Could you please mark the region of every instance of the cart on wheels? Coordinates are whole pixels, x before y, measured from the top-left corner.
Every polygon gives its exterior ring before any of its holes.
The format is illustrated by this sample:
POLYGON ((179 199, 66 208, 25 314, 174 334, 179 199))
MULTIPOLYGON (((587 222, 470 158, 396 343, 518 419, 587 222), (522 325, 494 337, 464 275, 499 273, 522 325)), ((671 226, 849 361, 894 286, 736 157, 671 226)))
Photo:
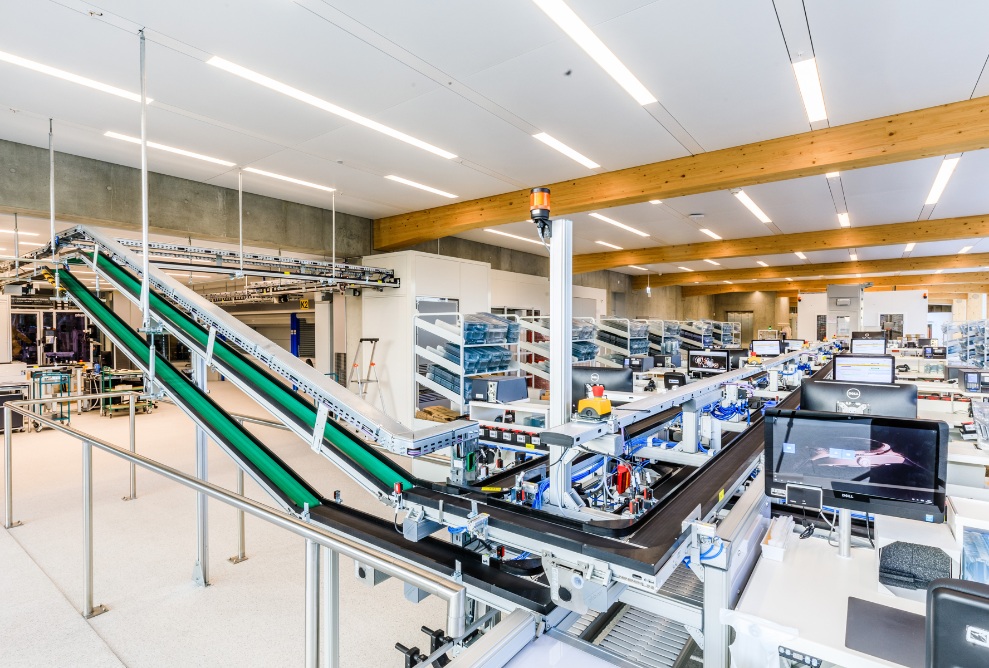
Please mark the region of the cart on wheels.
MULTIPOLYGON (((138 371, 104 369, 99 372, 100 393, 120 392, 122 396, 118 397, 105 397, 100 400, 100 415, 112 418, 115 413, 120 411, 129 412, 130 404, 126 394, 136 391, 144 392, 144 377, 142 372, 138 371)), ((135 402, 135 410, 140 412, 151 413, 156 406, 155 401, 148 399, 144 399, 135 402)))

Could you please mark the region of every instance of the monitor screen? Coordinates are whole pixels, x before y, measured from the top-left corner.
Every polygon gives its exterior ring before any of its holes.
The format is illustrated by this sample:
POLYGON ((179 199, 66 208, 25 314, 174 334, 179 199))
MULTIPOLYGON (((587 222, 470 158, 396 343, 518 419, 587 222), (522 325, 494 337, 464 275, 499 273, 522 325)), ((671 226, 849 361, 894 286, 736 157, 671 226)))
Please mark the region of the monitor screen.
POLYGON ((803 348, 804 342, 803 340, 799 340, 785 339, 784 344, 786 352, 791 352, 800 350, 803 348))
POLYGON ((866 415, 879 415, 897 417, 916 418, 918 409, 918 390, 915 384, 887 384, 853 383, 830 380, 804 379, 801 386, 801 395, 800 408, 811 411, 866 415))
POLYGON ((763 357, 771 357, 778 356, 783 354, 783 341, 775 339, 771 340, 753 340, 751 343, 751 350, 756 356, 763 357))
POLYGON ((979 371, 964 371, 964 384, 963 386, 966 391, 973 392, 980 392, 982 383, 981 379, 982 375, 979 371))
POLYGON ((785 485, 791 483, 822 488, 826 505, 866 512, 936 522, 944 521, 948 436, 948 425, 942 422, 884 417, 858 416, 816 412, 768 409, 765 416, 766 493, 773 496, 785 499, 785 485))
POLYGON ((858 339, 854 338, 851 341, 850 350, 852 354, 879 355, 885 354, 886 350, 886 338, 880 338, 858 339))
POLYGON ((633 388, 633 371, 629 368, 585 367, 576 367, 572 368, 572 394, 571 398, 573 410, 576 410, 577 401, 588 396, 587 385, 603 385, 606 390, 632 392, 633 388))
POLYGON ((917 343, 917 347, 924 347, 932 345, 932 339, 928 338, 919 338, 916 343, 917 343))
POLYGON ((721 350, 715 351, 688 351, 687 368, 688 372, 709 375, 720 374, 728 371, 729 361, 729 351, 721 350))
POLYGON ((834 357, 834 364, 832 378, 838 381, 870 383, 893 383, 895 379, 894 360, 893 356, 883 355, 865 355, 853 354, 851 355, 838 355, 834 357))
POLYGON ((729 356, 729 369, 739 369, 744 366, 749 356, 749 352, 747 349, 737 348, 725 349, 729 356))

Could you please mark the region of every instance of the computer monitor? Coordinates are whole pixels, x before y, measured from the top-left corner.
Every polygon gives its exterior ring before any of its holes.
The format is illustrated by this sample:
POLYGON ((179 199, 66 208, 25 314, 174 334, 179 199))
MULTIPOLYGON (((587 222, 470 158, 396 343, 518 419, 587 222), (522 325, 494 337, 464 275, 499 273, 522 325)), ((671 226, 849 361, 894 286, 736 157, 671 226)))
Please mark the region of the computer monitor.
POLYGON ((739 348, 730 348, 725 350, 729 356, 729 368, 735 370, 739 369, 743 367, 750 354, 747 349, 739 348))
POLYGON ((877 416, 868 416, 795 410, 768 409, 765 414, 765 448, 766 494, 774 497, 786 498, 786 484, 794 484, 822 488, 824 505, 862 512, 933 522, 944 521, 948 443, 948 425, 944 422, 877 416))
POLYGON ((689 351, 687 359, 687 369, 688 373, 696 373, 704 375, 712 375, 726 373, 729 369, 729 353, 725 350, 714 350, 710 351, 689 351))
POLYGON ((571 382, 572 390, 572 408, 576 411, 577 401, 587 397, 587 385, 603 385, 606 390, 626 392, 633 392, 633 370, 628 368, 592 367, 574 366, 572 370, 572 378, 571 382))
POLYGON ((923 348, 932 345, 932 338, 918 338, 916 344, 917 342, 917 347, 923 348))
POLYGON ((819 412, 834 412, 846 414, 871 415, 910 418, 916 418, 918 409, 918 390, 915 384, 886 384, 854 383, 829 380, 804 379, 801 386, 801 409, 819 412))
POLYGON ((946 347, 942 347, 924 346, 922 355, 926 359, 946 359, 947 355, 947 351, 946 347))
POLYGON ((889 384, 895 382, 895 358, 890 355, 871 355, 851 354, 851 355, 835 355, 832 377, 833 380, 841 381, 867 383, 884 383, 889 384))
POLYGON ((783 341, 776 339, 770 340, 751 340, 751 350, 756 356, 763 357, 775 357, 783 354, 783 341))
POLYGON ((965 391, 972 392, 981 392, 982 388, 982 378, 984 374, 977 370, 965 370, 960 376, 961 381, 959 384, 965 391))
POLYGON ((852 354, 875 355, 882 355, 886 353, 886 340, 882 332, 871 333, 867 332, 865 334, 873 334, 877 336, 866 338, 852 338, 850 344, 850 351, 852 354))
POLYGON ((666 389, 670 389, 683 386, 687 384, 686 375, 680 372, 668 372, 664 374, 664 386, 666 389))
POLYGON ((786 352, 792 352, 797 351, 802 349, 804 344, 804 340, 786 339, 784 341, 784 347, 786 352))
POLYGON ((985 629, 989 629, 989 585, 978 582, 946 578, 934 580, 927 589, 926 642, 926 667, 956 667, 989 665, 989 646, 985 629))

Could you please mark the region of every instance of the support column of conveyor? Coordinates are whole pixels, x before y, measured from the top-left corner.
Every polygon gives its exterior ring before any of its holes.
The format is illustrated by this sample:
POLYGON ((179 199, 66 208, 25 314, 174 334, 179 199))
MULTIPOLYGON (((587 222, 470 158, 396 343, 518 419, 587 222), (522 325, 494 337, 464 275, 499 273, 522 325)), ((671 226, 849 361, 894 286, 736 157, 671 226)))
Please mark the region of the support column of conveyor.
MULTIPOLYGON (((152 290, 150 294, 150 307, 154 316, 189 348, 218 368, 221 373, 302 437, 311 442, 321 416, 318 409, 280 380, 228 344, 213 337, 212 344, 210 333, 152 290)), ((323 433, 319 443, 322 452, 364 488, 379 496, 390 493, 398 482, 407 490, 414 484, 410 475, 401 467, 324 415, 323 433)), ((98 272, 120 290, 123 295, 135 300, 140 294, 139 280, 101 253, 94 264, 98 272)))
MULTIPOLYGON (((283 463, 280 459, 165 359, 155 352, 154 363, 155 379, 176 405, 183 409, 210 437, 233 457, 265 489, 288 510, 299 512, 307 505, 312 508, 323 502, 318 493, 283 463)), ((53 278, 57 274, 61 285, 93 323, 102 329, 118 348, 145 373, 149 371, 151 350, 148 341, 132 329, 84 286, 68 271, 59 268, 52 272, 46 269, 46 276, 53 278)))

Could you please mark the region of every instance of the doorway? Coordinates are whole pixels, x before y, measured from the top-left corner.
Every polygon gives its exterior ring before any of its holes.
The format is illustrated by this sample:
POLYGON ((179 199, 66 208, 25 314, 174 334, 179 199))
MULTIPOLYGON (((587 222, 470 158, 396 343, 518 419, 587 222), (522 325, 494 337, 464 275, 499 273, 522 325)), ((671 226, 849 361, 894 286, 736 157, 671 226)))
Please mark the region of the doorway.
POLYGON ((752 311, 728 311, 726 314, 726 321, 731 322, 737 322, 741 323, 741 341, 744 346, 753 340, 754 336, 754 315, 752 311))

